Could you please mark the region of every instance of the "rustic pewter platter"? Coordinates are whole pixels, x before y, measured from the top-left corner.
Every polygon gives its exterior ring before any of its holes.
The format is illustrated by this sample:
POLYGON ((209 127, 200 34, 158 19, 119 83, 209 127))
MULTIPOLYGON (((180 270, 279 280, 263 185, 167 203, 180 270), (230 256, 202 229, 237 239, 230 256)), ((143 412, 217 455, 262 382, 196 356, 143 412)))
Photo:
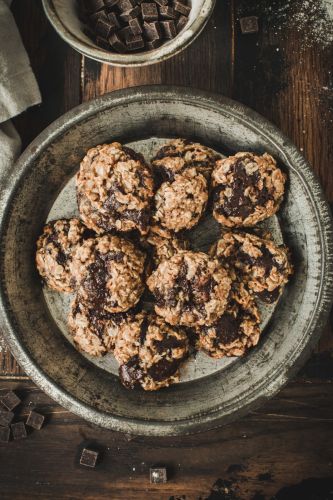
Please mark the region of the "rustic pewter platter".
MULTIPOLYGON (((115 92, 75 108, 48 127, 27 149, 10 172, 5 173, 0 197, 1 279, 0 324, 12 351, 25 371, 41 388, 62 405, 93 423, 115 430, 146 435, 174 435, 206 430, 230 421, 244 414, 275 393, 302 365, 319 336, 327 318, 333 294, 333 240, 330 214, 319 185, 309 166, 294 146, 272 125, 250 110, 223 97, 191 89, 155 86, 134 88, 115 92), (75 214, 73 177, 86 150, 96 144, 116 140, 127 143, 144 152, 154 152, 163 139, 178 136, 198 140, 224 154, 242 150, 271 153, 288 173, 289 180, 286 198, 278 216, 268 221, 266 225, 279 243, 283 240, 291 248, 295 273, 278 304, 263 310, 265 331, 259 344, 247 357, 215 361, 202 354, 186 363, 181 383, 156 393, 148 393, 141 390, 128 391, 119 384, 111 355, 97 361, 82 355, 71 344, 64 320, 69 302, 58 294, 43 290, 34 263, 35 243, 46 219, 75 214)), ((193 240, 198 248, 205 248, 218 229, 209 218, 201 222, 193 240)))

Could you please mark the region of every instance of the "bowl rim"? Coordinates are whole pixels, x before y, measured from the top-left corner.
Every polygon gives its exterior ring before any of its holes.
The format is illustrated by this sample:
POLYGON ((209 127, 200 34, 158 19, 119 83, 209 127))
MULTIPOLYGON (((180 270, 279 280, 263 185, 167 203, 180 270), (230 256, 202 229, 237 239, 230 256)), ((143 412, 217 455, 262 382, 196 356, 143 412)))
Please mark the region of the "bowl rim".
POLYGON ((201 9, 204 9, 205 15, 200 15, 195 19, 191 25, 191 29, 186 28, 171 41, 154 50, 132 54, 120 54, 106 51, 97 47, 93 47, 79 39, 65 27, 58 15, 53 0, 42 0, 44 11, 49 21, 60 37, 72 47, 83 55, 99 62, 121 67, 135 67, 152 65, 166 60, 178 54, 187 48, 201 33, 205 27, 211 16, 217 0, 204 0, 201 9), (149 59, 146 58, 149 54, 149 59))
POLYGON ((290 140, 275 126, 252 110, 230 99, 214 93, 184 87, 162 86, 155 85, 137 87, 111 92, 91 101, 79 105, 60 117, 45 129, 27 148, 9 172, 0 195, 0 237, 0 241, 5 230, 7 217, 11 209, 11 201, 24 177, 26 168, 32 165, 35 158, 57 137, 64 134, 66 130, 95 114, 131 102, 144 101, 149 99, 191 101, 200 99, 201 104, 229 114, 236 120, 241 120, 260 132, 283 151, 291 168, 296 168, 309 191, 318 223, 318 231, 323 252, 320 286, 316 303, 304 340, 293 352, 274 379, 265 382, 250 395, 246 404, 240 408, 223 408, 200 415, 173 421, 142 420, 116 416, 96 409, 75 398, 44 373, 31 356, 16 334, 15 321, 6 307, 7 303, 4 287, 0 285, 0 324, 10 348, 18 362, 35 383, 61 405, 94 424, 114 430, 140 435, 157 436, 172 436, 189 434, 214 429, 246 414, 277 393, 304 363, 311 353, 312 348, 319 337, 328 317, 333 299, 333 228, 331 214, 316 175, 290 140))

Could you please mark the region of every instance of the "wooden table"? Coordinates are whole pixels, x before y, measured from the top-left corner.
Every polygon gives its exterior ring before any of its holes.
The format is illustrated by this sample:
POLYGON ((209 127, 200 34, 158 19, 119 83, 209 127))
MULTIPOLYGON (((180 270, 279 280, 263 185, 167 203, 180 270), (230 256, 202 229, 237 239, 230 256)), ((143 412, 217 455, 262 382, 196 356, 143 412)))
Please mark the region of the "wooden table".
MULTIPOLYGON (((31 433, 27 439, 0 446, 0 499, 66 498, 75 499, 199 499, 269 499, 275 495, 279 499, 329 498, 324 491, 333 491, 333 346, 331 329, 328 327, 311 359, 296 379, 261 409, 237 422, 215 431, 183 438, 151 439, 128 436, 95 428, 56 404, 36 387, 24 374, 6 348, 0 352, 0 390, 14 389, 23 397, 22 415, 26 415, 29 408, 36 405, 48 418, 43 430, 31 433), (81 447, 88 442, 103 451, 103 459, 97 470, 88 470, 78 467, 78 454, 81 447), (155 464, 167 465, 170 478, 166 485, 149 485, 149 467, 155 464), (317 492, 317 496, 308 496, 312 489, 317 492)), ((129 86, 154 83, 186 85, 221 93, 249 105, 279 126, 301 149, 319 176, 330 201, 333 197, 333 99, 333 44, 304 43, 304 32, 292 29, 288 20, 281 20, 281 26, 268 6, 278 4, 280 9, 290 1, 218 0, 214 14, 203 34, 187 51, 160 65, 134 69, 113 68, 84 58, 67 46, 49 25, 38 0, 15 0, 12 8, 42 91, 43 104, 28 111, 14 121, 26 146, 42 129, 73 106, 109 91, 129 86), (258 15, 260 26, 259 34, 242 35, 239 24, 239 16, 258 15)))

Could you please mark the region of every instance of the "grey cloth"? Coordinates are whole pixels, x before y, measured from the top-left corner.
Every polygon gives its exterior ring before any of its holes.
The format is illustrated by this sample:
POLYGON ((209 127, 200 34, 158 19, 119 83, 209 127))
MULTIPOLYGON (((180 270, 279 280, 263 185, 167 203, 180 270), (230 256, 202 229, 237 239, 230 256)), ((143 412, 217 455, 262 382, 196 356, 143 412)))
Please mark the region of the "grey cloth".
POLYGON ((31 106, 41 102, 41 97, 36 80, 31 68, 29 60, 23 45, 20 35, 9 7, 10 0, 0 0, 0 178, 10 167, 18 156, 21 146, 21 142, 18 134, 10 120, 10 119, 19 114, 31 106))

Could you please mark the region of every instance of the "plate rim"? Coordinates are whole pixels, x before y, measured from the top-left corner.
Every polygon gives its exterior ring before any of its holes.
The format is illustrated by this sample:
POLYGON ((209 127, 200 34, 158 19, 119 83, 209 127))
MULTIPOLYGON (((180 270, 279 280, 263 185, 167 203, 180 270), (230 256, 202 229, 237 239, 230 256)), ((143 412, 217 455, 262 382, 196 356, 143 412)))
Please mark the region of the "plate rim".
POLYGON ((20 342, 15 332, 15 322, 6 309, 6 300, 4 288, 1 283, 0 292, 0 322, 5 338, 18 362, 35 383, 61 405, 85 419, 100 426, 119 431, 133 433, 137 435, 166 436, 189 434, 213 429, 242 416, 258 407, 262 402, 275 395, 298 370, 310 355, 312 347, 318 339, 328 316, 333 298, 333 226, 329 206, 325 198, 317 176, 293 143, 273 124, 251 109, 235 101, 215 93, 183 87, 153 85, 136 87, 112 92, 77 106, 60 117, 43 130, 25 150, 7 175, 0 196, 0 208, 3 208, 0 215, 0 241, 6 227, 6 222, 12 199, 24 178, 27 166, 55 139, 80 122, 99 112, 133 102, 153 99, 162 101, 177 100, 182 102, 200 98, 200 106, 213 106, 216 111, 220 109, 257 130, 260 123, 260 134, 265 136, 272 144, 279 148, 289 168, 294 169, 303 181, 315 209, 320 242, 323 250, 321 273, 325 280, 321 279, 316 309, 308 329, 308 339, 285 365, 274 382, 260 388, 260 395, 253 395, 246 405, 223 414, 221 409, 181 420, 169 421, 140 420, 135 418, 121 417, 97 410, 71 395, 41 370, 20 342))

